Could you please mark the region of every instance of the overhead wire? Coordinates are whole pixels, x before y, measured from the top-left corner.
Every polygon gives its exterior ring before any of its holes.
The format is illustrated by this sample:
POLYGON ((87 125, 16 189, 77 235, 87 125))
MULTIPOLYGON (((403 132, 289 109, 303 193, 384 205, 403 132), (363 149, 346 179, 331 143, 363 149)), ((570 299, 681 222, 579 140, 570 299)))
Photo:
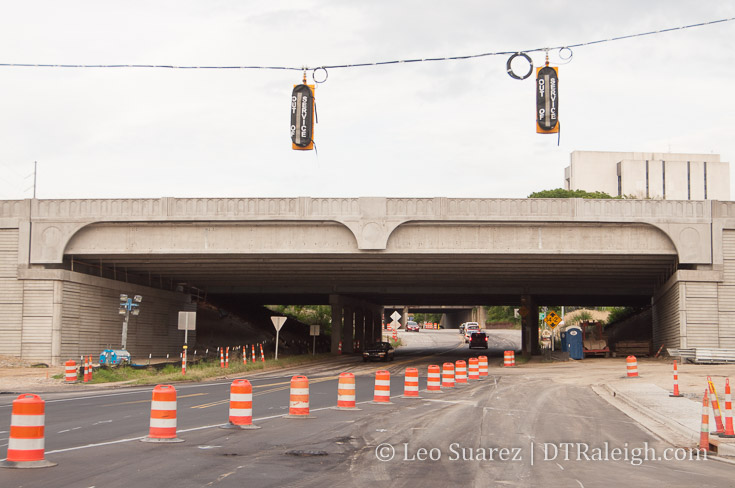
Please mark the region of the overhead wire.
POLYGON ((692 24, 609 38, 552 47, 538 47, 524 50, 508 51, 497 51, 457 56, 419 58, 343 64, 322 65, 313 67, 237 65, 224 66, 212 65, 197 66, 193 65, 151 64, 66 64, 56 63, 52 64, 36 63, 0 63, 0 67, 53 68, 130 68, 204 70, 261 70, 312 71, 320 70, 353 68, 431 62, 466 60, 492 56, 511 55, 518 53, 531 53, 552 50, 567 50, 599 44, 689 29, 734 21, 735 17, 726 18, 692 24))

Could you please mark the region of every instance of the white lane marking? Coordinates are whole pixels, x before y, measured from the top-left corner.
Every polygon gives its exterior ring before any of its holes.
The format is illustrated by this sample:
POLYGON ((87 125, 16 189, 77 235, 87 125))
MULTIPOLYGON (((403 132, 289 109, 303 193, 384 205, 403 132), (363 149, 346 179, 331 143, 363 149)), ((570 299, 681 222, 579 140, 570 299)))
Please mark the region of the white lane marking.
POLYGON ((561 464, 557 463, 556 463, 558 467, 562 470, 564 470, 564 468, 561 464))
POLYGON ((114 421, 112 420, 101 420, 103 421, 98 421, 91 425, 97 425, 102 424, 111 423, 114 421))
POLYGON ((576 481, 577 481, 577 482, 581 488, 584 488, 584 485, 578 480, 574 480, 576 481))
POLYGON ((428 402, 448 403, 451 404, 462 404, 469 405, 477 407, 477 402, 473 402, 465 400, 450 400, 430 399, 422 399, 423 401, 428 402))
MULTIPOLYGON (((135 441, 145 438, 146 436, 137 437, 106 442, 91 444, 56 450, 46 452, 45 455, 97 447, 125 443, 135 441)), ((228 424, 224 423, 203 426, 186 429, 178 430, 176 434, 221 427, 228 424)), ((271 416, 253 419, 253 422, 272 419, 275 418, 284 417, 288 414, 279 414, 271 416)), ((326 410, 332 410, 333 406, 314 409, 310 409, 310 412, 326 410)), ((369 401, 358 402, 355 404, 363 404, 372 402, 372 400, 367 400, 369 401)))

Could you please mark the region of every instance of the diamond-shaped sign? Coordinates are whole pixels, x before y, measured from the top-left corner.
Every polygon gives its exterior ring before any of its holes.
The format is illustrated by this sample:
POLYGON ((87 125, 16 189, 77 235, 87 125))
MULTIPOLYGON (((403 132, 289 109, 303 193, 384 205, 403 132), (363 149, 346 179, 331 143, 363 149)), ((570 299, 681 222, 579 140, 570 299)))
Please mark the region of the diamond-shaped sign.
POLYGON ((393 319, 393 321, 397 321, 401 318, 401 314, 400 314, 396 311, 394 311, 392 315, 389 317, 393 319))
POLYGON ((544 320, 547 325, 553 329, 557 326, 558 326, 561 321, 561 318, 553 311, 549 311, 546 316, 544 320))

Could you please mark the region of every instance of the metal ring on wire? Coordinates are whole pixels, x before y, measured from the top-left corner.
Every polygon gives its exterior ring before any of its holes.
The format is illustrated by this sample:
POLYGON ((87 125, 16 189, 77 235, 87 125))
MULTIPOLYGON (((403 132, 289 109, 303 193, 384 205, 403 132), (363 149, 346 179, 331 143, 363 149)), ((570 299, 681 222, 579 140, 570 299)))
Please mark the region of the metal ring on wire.
POLYGON ((319 67, 312 70, 312 78, 314 82, 318 84, 326 82, 328 78, 328 71, 323 67, 319 67), (324 79, 320 81, 316 79, 317 73, 317 72, 322 71, 323 71, 324 75, 324 79))
POLYGON ((506 64, 506 68, 507 72, 513 79, 522 80, 526 79, 532 74, 533 70, 533 62, 531 58, 527 54, 523 52, 517 52, 511 56, 508 60, 506 64), (523 57, 529 64, 529 68, 528 72, 524 75, 520 76, 514 73, 511 66, 512 61, 519 56, 523 57))
POLYGON ((561 47, 558 52, 558 55, 561 60, 565 61, 569 61, 571 60, 573 56, 573 52, 571 48, 567 47, 561 47), (569 53, 565 57, 564 53, 569 53))

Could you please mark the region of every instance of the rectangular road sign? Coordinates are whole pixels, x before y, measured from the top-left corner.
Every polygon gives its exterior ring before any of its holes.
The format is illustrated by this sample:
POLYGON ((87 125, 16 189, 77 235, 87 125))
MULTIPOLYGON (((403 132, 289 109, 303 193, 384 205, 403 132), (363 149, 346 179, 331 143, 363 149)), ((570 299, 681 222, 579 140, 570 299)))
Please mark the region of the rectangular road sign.
POLYGON ((178 316, 178 330, 196 330, 196 312, 192 311, 191 312, 179 311, 178 316))
POLYGON ((320 334, 320 325, 318 324, 314 325, 310 325, 310 336, 319 336, 320 334))

